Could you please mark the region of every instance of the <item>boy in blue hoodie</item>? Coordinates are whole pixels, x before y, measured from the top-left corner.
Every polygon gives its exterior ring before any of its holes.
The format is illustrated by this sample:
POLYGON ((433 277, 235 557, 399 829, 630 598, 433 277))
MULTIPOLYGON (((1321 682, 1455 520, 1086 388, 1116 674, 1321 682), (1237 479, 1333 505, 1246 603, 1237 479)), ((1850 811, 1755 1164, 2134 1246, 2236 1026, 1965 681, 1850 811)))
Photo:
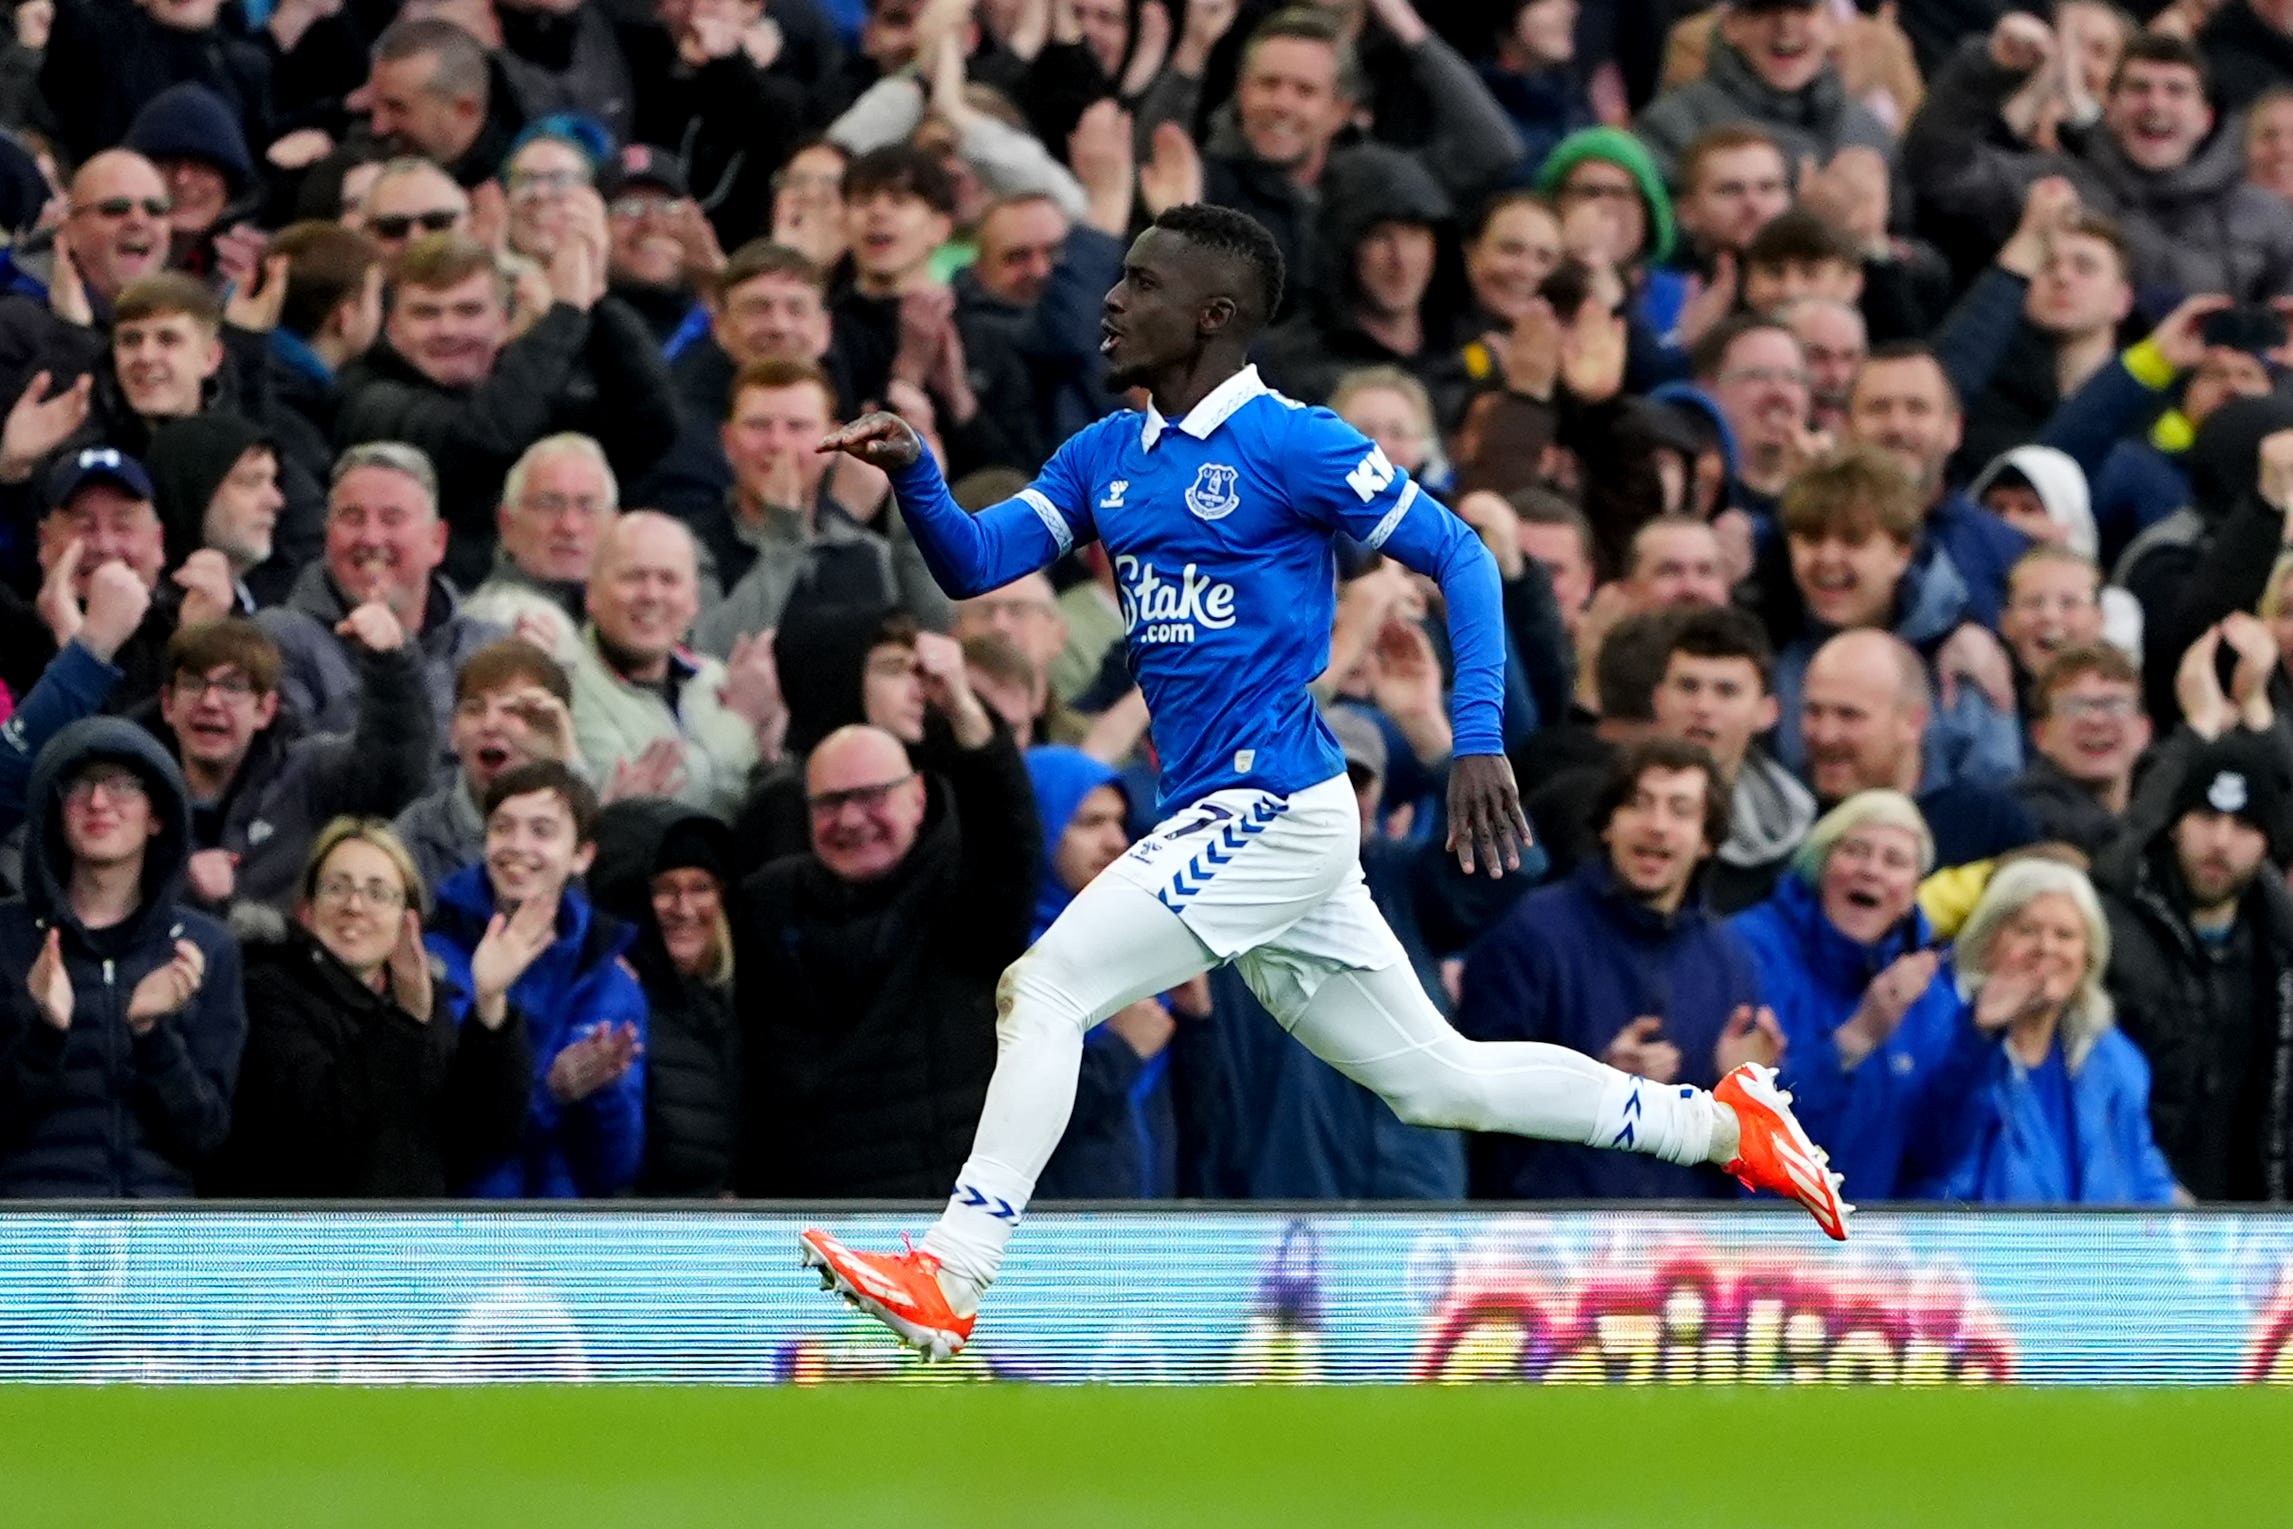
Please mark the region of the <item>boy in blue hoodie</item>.
POLYGON ((572 884, 592 862, 598 804, 592 790, 560 761, 544 759, 506 770, 487 790, 485 858, 442 883, 428 943, 457 989, 456 1022, 496 1005, 514 1004, 526 1017, 535 1063, 534 1095, 518 1151, 478 1175, 466 1191, 480 1198, 564 1198, 609 1196, 625 1190, 635 1178, 643 1154, 645 1085, 642 1056, 648 1011, 641 985, 623 958, 634 932, 600 912, 572 884))

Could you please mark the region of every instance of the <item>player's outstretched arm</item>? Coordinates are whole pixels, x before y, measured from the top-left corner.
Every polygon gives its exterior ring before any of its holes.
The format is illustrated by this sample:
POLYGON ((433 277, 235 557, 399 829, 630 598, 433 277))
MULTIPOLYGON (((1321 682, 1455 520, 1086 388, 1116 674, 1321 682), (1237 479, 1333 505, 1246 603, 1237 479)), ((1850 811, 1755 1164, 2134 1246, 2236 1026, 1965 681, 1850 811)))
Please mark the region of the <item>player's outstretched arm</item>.
POLYGON ((975 514, 967 514, 952 497, 934 459, 915 430, 896 414, 880 412, 867 414, 820 440, 816 451, 846 453, 885 471, 891 480, 895 500, 936 582, 951 598, 969 598, 1001 586, 1047 564, 1066 551, 1076 538, 1049 500, 1037 487, 975 514))

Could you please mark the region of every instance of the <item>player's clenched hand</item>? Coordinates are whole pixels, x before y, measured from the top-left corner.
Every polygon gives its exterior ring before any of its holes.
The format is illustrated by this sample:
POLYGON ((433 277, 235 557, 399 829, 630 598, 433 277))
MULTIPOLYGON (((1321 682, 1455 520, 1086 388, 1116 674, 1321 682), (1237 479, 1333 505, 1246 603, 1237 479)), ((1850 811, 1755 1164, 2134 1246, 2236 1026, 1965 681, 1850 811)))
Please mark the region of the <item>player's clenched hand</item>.
POLYGON ((845 452, 873 466, 888 470, 910 467, 920 459, 924 449, 921 437, 906 421, 891 413, 876 412, 868 414, 824 438, 815 449, 820 453, 845 452))
POLYGON ((1457 757, 1452 764, 1448 796, 1449 822, 1447 849, 1456 854, 1461 868, 1467 875, 1482 867, 1493 878, 1520 867, 1522 851, 1534 843, 1530 825, 1522 808, 1512 768, 1503 755, 1471 755, 1457 757))

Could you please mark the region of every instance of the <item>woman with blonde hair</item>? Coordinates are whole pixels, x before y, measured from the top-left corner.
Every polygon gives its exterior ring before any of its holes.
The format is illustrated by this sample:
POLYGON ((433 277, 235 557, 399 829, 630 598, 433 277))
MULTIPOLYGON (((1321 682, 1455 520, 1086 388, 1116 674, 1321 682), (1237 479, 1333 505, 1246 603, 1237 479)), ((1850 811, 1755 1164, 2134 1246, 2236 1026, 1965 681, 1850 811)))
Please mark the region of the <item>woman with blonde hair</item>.
POLYGON ((1733 920, 1758 969, 1761 999, 1775 1011, 1788 1043, 1779 1069, 1811 1136, 1824 1143, 1857 1203, 1900 1198, 1905 1185, 1951 1166, 1935 1157, 1947 1138, 1936 1128, 1973 1081, 1986 1044, 1942 965, 1934 930, 1916 904, 1917 889, 1935 859, 1931 832, 1915 803, 1897 790, 1868 790, 1851 795, 1818 821, 1769 899, 1733 920))
POLYGON ((1971 995, 1974 1023, 1986 1038, 1987 1057, 1955 1121, 1959 1139, 1954 1165, 1928 1186, 1934 1197, 1985 1203, 2122 1204, 2172 1202, 2180 1191, 2154 1138, 2149 1117, 2150 1070, 2139 1049, 2118 1030, 2102 978, 2109 960, 2109 929, 2090 883, 2082 872, 2053 860, 2027 859, 2003 867, 1993 876, 1957 942, 1956 963, 1960 987, 1971 995))
POLYGON ((320 1198, 444 1196, 475 1168, 514 1147, 524 1126, 532 1066, 526 1025, 513 1006, 491 1025, 477 1014, 460 1026, 452 1019, 442 977, 424 947, 422 922, 429 898, 411 855, 389 825, 378 819, 340 817, 319 833, 303 871, 292 922, 266 907, 246 902, 233 911, 233 928, 242 941, 249 1032, 234 1099, 232 1131, 201 1191, 222 1196, 320 1198))

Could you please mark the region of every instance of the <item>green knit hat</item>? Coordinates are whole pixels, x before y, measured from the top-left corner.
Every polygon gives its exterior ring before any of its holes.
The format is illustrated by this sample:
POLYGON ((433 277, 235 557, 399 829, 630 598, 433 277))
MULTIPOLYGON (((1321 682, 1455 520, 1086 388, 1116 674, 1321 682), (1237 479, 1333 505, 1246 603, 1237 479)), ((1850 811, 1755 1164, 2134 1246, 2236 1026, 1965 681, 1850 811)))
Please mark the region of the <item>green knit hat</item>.
POLYGON ((1590 160, 1603 161, 1627 170, 1638 186, 1647 209, 1651 242, 1647 258, 1651 264, 1668 259, 1675 245, 1675 224, 1672 205, 1663 180, 1647 148, 1627 130, 1606 125, 1570 133, 1549 153, 1538 173, 1535 189, 1550 196, 1578 164, 1590 160))

